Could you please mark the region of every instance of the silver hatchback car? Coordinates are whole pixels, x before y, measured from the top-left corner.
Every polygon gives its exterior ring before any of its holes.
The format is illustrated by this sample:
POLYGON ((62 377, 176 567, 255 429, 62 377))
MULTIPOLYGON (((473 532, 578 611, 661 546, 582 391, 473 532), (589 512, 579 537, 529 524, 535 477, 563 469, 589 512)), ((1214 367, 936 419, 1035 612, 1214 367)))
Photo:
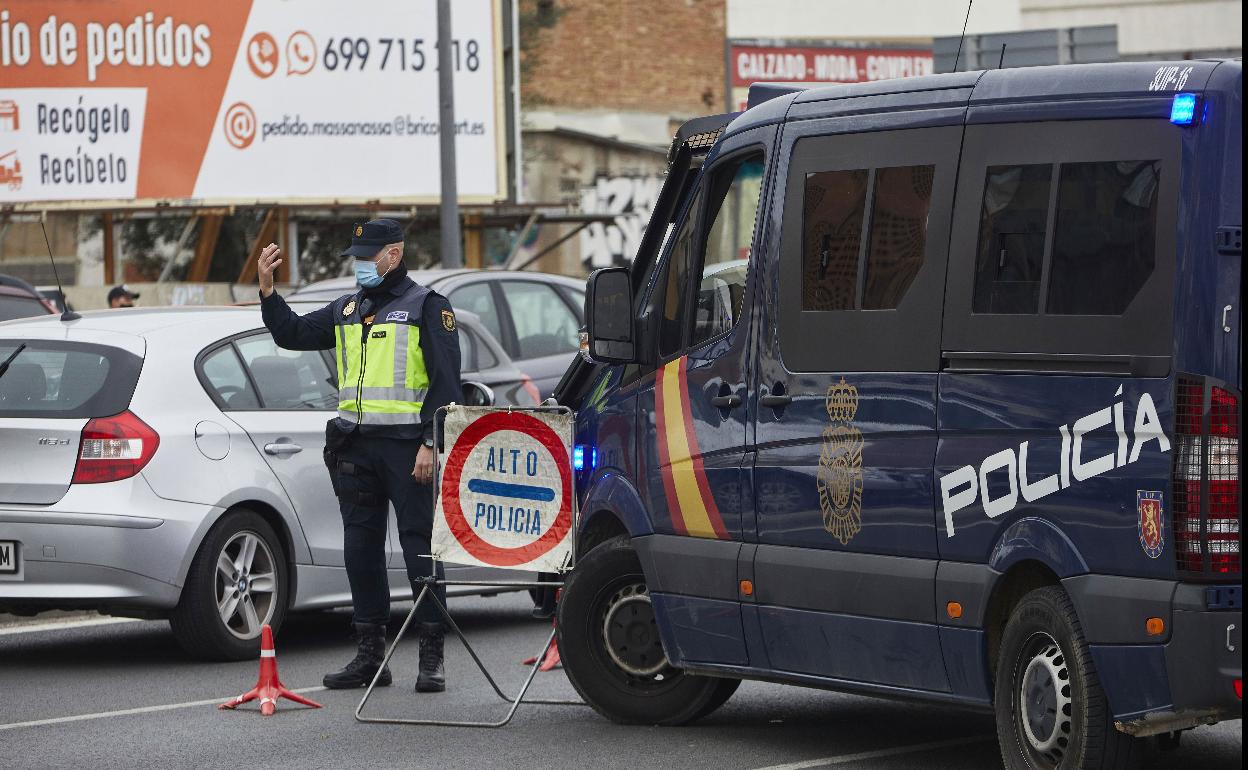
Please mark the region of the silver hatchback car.
MULTIPOLYGON (((322 457, 325 425, 337 406, 331 353, 281 350, 269 337, 256 307, 226 308, 161 308, 91 312, 68 324, 55 315, 0 323, 0 405, 0 610, 27 613, 47 609, 92 609, 119 615, 169 618, 177 639, 190 653, 209 658, 239 659, 254 656, 262 623, 279 626, 287 612, 349 605, 351 600, 344 568, 341 518, 322 457)), ((534 389, 475 317, 460 313, 464 380, 485 380, 506 404, 534 405, 534 389)), ((393 515, 386 553, 393 599, 411 598, 393 515)), ((297 313, 315 306, 294 304, 297 313)))

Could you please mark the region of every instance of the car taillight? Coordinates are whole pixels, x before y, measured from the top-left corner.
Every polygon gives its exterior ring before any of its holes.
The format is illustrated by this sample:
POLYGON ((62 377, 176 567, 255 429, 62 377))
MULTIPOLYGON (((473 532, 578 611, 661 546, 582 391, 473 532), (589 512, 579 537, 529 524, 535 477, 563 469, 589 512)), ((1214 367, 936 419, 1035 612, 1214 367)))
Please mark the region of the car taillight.
POLYGON ((1238 457, 1240 422, 1238 394, 1195 377, 1181 375, 1178 379, 1176 395, 1176 440, 1173 483, 1174 516, 1173 523, 1177 568, 1182 571, 1213 577, 1240 574, 1240 533, 1242 514, 1238 457))
POLYGON ((78 484, 111 482, 134 476, 147 464, 159 446, 159 436, 155 431, 131 412, 127 411, 114 416, 90 419, 82 430, 79 454, 71 483, 78 484))
POLYGON ((538 390, 530 378, 525 376, 522 382, 522 388, 533 400, 533 405, 540 405, 542 400, 538 390))

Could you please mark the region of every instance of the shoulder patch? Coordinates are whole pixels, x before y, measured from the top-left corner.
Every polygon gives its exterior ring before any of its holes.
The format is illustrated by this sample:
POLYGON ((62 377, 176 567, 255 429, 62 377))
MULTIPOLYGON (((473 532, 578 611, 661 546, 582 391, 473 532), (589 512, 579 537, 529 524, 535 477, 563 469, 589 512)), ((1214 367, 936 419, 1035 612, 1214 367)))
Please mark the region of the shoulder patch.
POLYGON ((348 317, 355 311, 356 307, 356 303, 355 299, 350 299, 346 304, 343 309, 342 314, 344 317, 348 317))
POLYGON ((454 314, 450 309, 442 309, 441 314, 442 324, 445 330, 449 332, 455 331, 456 327, 456 322, 454 314))

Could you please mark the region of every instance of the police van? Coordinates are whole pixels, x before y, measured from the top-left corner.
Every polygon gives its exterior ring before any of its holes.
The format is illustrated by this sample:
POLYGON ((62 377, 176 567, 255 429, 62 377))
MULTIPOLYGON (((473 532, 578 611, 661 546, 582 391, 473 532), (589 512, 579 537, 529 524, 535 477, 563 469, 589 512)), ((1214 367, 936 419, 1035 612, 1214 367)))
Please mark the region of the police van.
POLYGON ((567 372, 556 396, 577 409, 578 561, 559 603, 560 648, 570 681, 601 714, 620 723, 682 724, 708 714, 729 699, 741 679, 757 679, 992 710, 1006 767, 1120 767, 1139 757, 1142 739, 1241 716, 1241 385, 1242 63, 1238 60, 1056 66, 962 73, 804 90, 757 86, 744 113, 696 119, 676 134, 666 179, 633 266, 596 271, 587 296, 589 356, 567 372))

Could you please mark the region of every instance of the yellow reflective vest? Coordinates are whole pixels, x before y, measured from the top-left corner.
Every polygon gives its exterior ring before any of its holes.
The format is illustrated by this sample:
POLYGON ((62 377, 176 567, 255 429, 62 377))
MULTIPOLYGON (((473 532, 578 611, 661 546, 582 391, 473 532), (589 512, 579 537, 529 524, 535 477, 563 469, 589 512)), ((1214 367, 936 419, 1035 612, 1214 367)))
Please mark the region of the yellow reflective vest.
POLYGON ((421 410, 428 391, 429 379, 421 346, 421 323, 424 301, 431 291, 414 283, 408 291, 376 309, 370 325, 361 315, 363 300, 361 296, 342 298, 335 303, 335 351, 339 388, 338 415, 342 420, 366 426, 418 426, 421 421, 421 410))

